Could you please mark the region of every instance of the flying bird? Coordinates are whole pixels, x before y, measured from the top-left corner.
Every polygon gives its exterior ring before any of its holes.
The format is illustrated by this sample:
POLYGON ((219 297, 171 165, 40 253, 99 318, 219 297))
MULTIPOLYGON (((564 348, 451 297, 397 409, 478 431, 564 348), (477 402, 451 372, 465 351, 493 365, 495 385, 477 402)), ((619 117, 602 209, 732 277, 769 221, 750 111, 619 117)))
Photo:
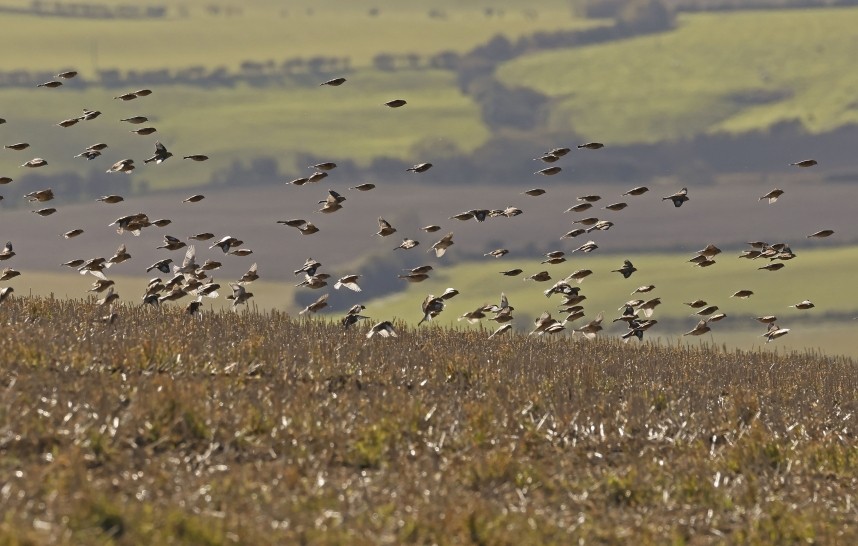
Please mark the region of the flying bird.
POLYGON ((160 164, 173 155, 160 141, 155 141, 155 151, 153 155, 149 158, 144 161, 144 163, 156 162, 156 164, 160 164))
POLYGON ((679 207, 690 199, 687 195, 688 191, 687 188, 683 188, 675 193, 671 195, 662 198, 662 200, 671 200, 675 207, 679 207))

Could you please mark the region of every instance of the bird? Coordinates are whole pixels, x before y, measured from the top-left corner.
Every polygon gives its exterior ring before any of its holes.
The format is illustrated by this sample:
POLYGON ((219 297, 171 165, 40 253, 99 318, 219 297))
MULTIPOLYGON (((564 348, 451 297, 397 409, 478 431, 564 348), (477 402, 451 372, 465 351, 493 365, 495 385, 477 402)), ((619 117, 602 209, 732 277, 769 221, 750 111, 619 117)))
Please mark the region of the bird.
POLYGON ((620 203, 615 203, 608 205, 604 208, 603 206, 604 210, 615 211, 619 211, 625 209, 628 205, 629 204, 622 202, 618 202, 620 203))
POLYGON ((358 278, 362 275, 354 274, 350 274, 339 278, 334 285, 334 288, 338 290, 342 287, 344 287, 355 292, 361 292, 361 287, 357 283, 358 278))
POLYGON ((305 180, 310 183, 315 183, 329 176, 327 172, 323 171, 315 171, 305 180))
POLYGON ((114 286, 109 286, 109 287, 105 296, 97 300, 96 304, 101 307, 108 306, 119 298, 119 294, 114 291, 114 286))
POLYGON ((133 124, 140 124, 144 123, 148 121, 148 117, 144 116, 135 116, 127 118, 121 119, 120 120, 121 122, 125 122, 133 124))
POLYGON ((373 325, 366 335, 367 340, 377 335, 385 338, 392 337, 398 337, 396 332, 393 327, 393 324, 389 321, 382 321, 373 325))
POLYGON ((779 189, 775 188, 759 198, 759 201, 766 199, 770 205, 777 201, 779 197, 785 193, 784 190, 779 189))
POLYGON ((369 183, 364 183, 348 188, 351 189, 361 191, 369 191, 375 188, 376 186, 375 184, 369 183))
POLYGON ((249 299, 253 297, 253 292, 247 292, 244 286, 240 284, 236 283, 230 283, 229 285, 233 291, 232 295, 227 296, 227 298, 233 301, 232 305, 234 310, 239 304, 245 304, 249 299))
POLYGON ((247 272, 244 273, 238 282, 242 284, 247 284, 254 281, 259 279, 258 270, 258 263, 253 263, 250 267, 247 272))
POLYGON ((406 100, 402 99, 394 99, 384 103, 384 105, 389 107, 390 108, 399 108, 407 104, 406 100))
POLYGON ((420 163, 406 169, 406 172, 422 173, 428 171, 434 165, 431 163, 420 163))
POLYGON ((662 200, 671 200, 676 208, 680 207, 684 203, 690 199, 687 195, 688 191, 687 188, 683 188, 675 193, 671 195, 662 198, 662 200))
POLYGON ((450 232, 435 243, 432 246, 428 252, 435 250, 436 257, 440 258, 445 254, 447 249, 454 244, 453 240, 453 232, 450 232))
POLYGON ((64 79, 70 79, 75 77, 78 73, 79 72, 71 70, 69 71, 65 71, 60 73, 56 75, 56 77, 64 79))
POLYGON ((0 177, 0 185, 3 185, 11 183, 13 180, 12 178, 3 176, 4 177, 0 177))
POLYGON ((141 136, 147 136, 157 131, 156 128, 152 127, 145 127, 140 129, 129 131, 131 132, 141 136))
POLYGON ((3 269, 0 273, 0 281, 6 281, 10 280, 15 277, 20 276, 20 272, 14 269, 8 267, 3 269))
POLYGON ((743 299, 747 299, 755 293, 751 290, 744 289, 736 292, 732 295, 730 296, 733 297, 743 299))
POLYGON ((541 271, 523 279, 524 281, 531 280, 538 282, 545 282, 552 279, 550 275, 547 271, 541 271))
POLYGON ((5 145, 4 148, 7 149, 18 151, 24 150, 30 146, 30 144, 25 142, 19 142, 21 143, 17 143, 9 145, 5 145))
POLYGON ((234 237, 228 235, 223 237, 218 241, 209 247, 210 250, 216 248, 220 248, 224 254, 228 253, 231 248, 240 246, 244 242, 239 240, 234 237))
POLYGON ((63 82, 58 81, 54 80, 50 80, 43 83, 38 84, 37 87, 54 88, 56 88, 63 85, 63 82))
POLYGON ((597 195, 587 195, 578 197, 577 196, 577 200, 580 201, 589 203, 593 203, 597 202, 601 200, 601 196, 597 195))
POLYGON ((766 343, 770 342, 789 333, 790 329, 788 328, 779 328, 774 322, 770 322, 767 331, 762 337, 766 337, 767 340, 766 343))
POLYGON ((341 85, 347 81, 345 77, 338 77, 325 81, 318 85, 321 86, 329 86, 336 87, 341 85))
POLYGON ((459 294, 459 292, 456 288, 448 287, 439 297, 446 301, 453 298, 459 294))
POLYGON ((187 246, 186 243, 175 237, 170 235, 164 235, 164 243, 160 246, 156 247, 156 249, 164 249, 170 251, 174 251, 187 246))
POLYGON ((173 261, 172 258, 167 258, 158 261, 147 267, 145 271, 148 273, 155 269, 156 269, 163 273, 170 273, 170 265, 173 261))
POLYGON ((539 188, 534 188, 523 192, 523 194, 531 196, 538 196, 542 195, 546 193, 546 190, 539 188))
POLYGON ((537 174, 545 176, 551 176, 560 173, 562 170, 562 168, 557 166, 552 166, 537 171, 533 174, 537 174))
POLYGON ((573 252, 580 251, 585 253, 589 253, 597 249, 598 245, 593 241, 588 241, 577 248, 571 251, 573 252))
POLYGON ((139 97, 144 97, 152 94, 153 93, 151 90, 147 89, 142 89, 134 92, 135 95, 139 97))
POLYGON ((377 233, 378 236, 385 237, 390 235, 398 231, 393 226, 382 217, 378 217, 378 222, 379 230, 377 233))
POLYGON ((54 199, 54 194, 51 188, 39 190, 27 193, 24 197, 28 199, 29 202, 45 202, 54 199))
POLYGON ((1 289, 0 290, 0 303, 1 303, 7 299, 14 291, 13 287, 9 286, 10 287, 5 287, 1 289))
POLYGON ((636 294, 637 293, 647 293, 655 289, 655 285, 642 285, 644 286, 640 286, 634 290, 631 294, 632 295, 636 294))
POLYGON ((634 196, 638 196, 649 191, 649 188, 645 186, 640 186, 633 188, 622 194, 623 197, 629 195, 634 196))
POLYGON ((38 215, 43 217, 51 215, 57 212, 57 208, 42 208, 42 209, 31 211, 34 213, 38 215))
POLYGON ((420 229, 425 232, 430 233, 436 232, 441 230, 441 226, 435 225, 428 225, 421 228, 420 229))
POLYGON ((637 270, 629 259, 625 259, 622 267, 616 270, 612 270, 612 272, 617 272, 627 279, 637 270))
POLYGON ((201 194, 196 194, 188 197, 183 200, 183 203, 196 203, 206 198, 205 197, 205 196, 201 194))
POLYGON ((757 268, 759 270, 776 271, 781 269, 785 267, 785 264, 781 263, 772 263, 765 266, 757 268))
POLYGON ((600 312, 595 319, 591 321, 585 325, 575 329, 574 332, 581 333, 583 334, 585 338, 591 340, 595 338, 597 333, 603 329, 601 324, 603 320, 603 314, 604 313, 600 312))
POLYGON ((112 265, 121 263, 131 258, 131 255, 127 251, 125 244, 121 244, 116 251, 112 257, 108 259, 105 265, 106 268, 110 268, 112 265))
POLYGON ((167 148, 159 141, 155 141, 155 151, 153 155, 149 158, 143 162, 147 164, 151 162, 155 162, 156 164, 160 164, 167 160, 168 158, 173 156, 173 154, 167 150, 167 148))
POLYGON ((99 198, 95 200, 98 202, 102 202, 108 204, 115 204, 124 201, 124 197, 117 195, 106 195, 99 198))
POLYGON ((200 162, 205 161, 209 159, 209 156, 201 154, 193 154, 191 155, 183 156, 183 159, 189 159, 196 162, 200 162))
POLYGON ((590 142, 584 144, 578 145, 579 150, 580 149, 584 149, 595 150, 600 149, 604 147, 604 143, 594 142, 590 142))
POLYGON ((505 276, 516 276, 520 275, 523 271, 522 269, 516 269, 518 268, 509 270, 503 271, 499 273, 505 276))
POLYGON ((457 318, 457 321, 467 320, 471 324, 477 324, 480 320, 486 316, 482 305, 476 309, 472 311, 464 313, 464 314, 457 318))
POLYGON ((562 240, 563 239, 573 238, 586 233, 588 232, 588 230, 578 228, 580 229, 575 229, 568 232, 559 238, 562 240))
POLYGON ((62 234, 63 237, 67 239, 73 238, 78 236, 84 233, 83 229, 78 228, 76 229, 70 230, 62 234))
POLYGON ((123 172, 127 174, 134 170, 134 159, 122 159, 113 164, 106 172, 108 173, 119 172, 123 172))
POLYGON ((708 325, 706 320, 702 318, 696 325, 693 329, 689 331, 684 333, 683 336, 699 336, 704 334, 710 331, 711 329, 708 325))
POLYGON ((507 324, 503 324, 491 334, 490 334, 488 339, 491 339, 497 336, 499 336, 508 331, 512 329, 513 325, 509 323, 505 323, 507 324))
POLYGON ((424 322, 431 320, 443 311, 445 306, 445 301, 441 298, 437 298, 433 295, 429 294, 424 300, 421 306, 421 308, 424 314, 422 319, 418 322, 418 326, 424 322))
POLYGON ((655 307, 661 304, 661 298, 654 298, 638 305, 637 309, 641 310, 647 318, 651 317, 653 315, 655 307))
POLYGON ((115 281, 107 279, 97 279, 89 290, 89 292, 100 293, 107 289, 111 286, 115 285, 115 281))
POLYGON ((553 163, 560 160, 560 156, 555 155, 550 153, 546 153, 541 156, 537 158, 534 158, 534 161, 542 161, 546 163, 553 163))
POLYGON ((795 166, 799 167, 804 168, 810 167, 818 165, 817 161, 813 159, 808 159, 790 163, 791 166, 795 166))
POLYGON ((328 305, 327 301, 329 297, 329 293, 325 293, 318 298, 312 303, 306 306, 303 310, 299 311, 299 315, 303 315, 312 313, 316 313, 328 305))
POLYGON ((37 157, 28 161, 21 165, 21 167, 32 168, 36 168, 48 165, 48 162, 42 158, 37 157))
POLYGON ((834 230, 830 229, 823 229, 807 236, 807 238, 825 238, 830 236, 834 234, 834 230))
POLYGON ((366 307, 362 305, 356 305, 351 308, 347 313, 341 320, 341 323, 345 329, 361 320, 365 319, 369 319, 370 317, 359 314, 366 307))
POLYGON ((56 124, 59 126, 65 128, 70 127, 77 124, 82 119, 80 118, 68 118, 56 124))
POLYGON ((406 250, 411 249, 419 245, 419 241, 413 240, 408 238, 404 238, 402 243, 397 247, 394 248, 394 250, 399 249, 404 249, 406 250))
POLYGON ((803 301, 793 305, 788 306, 800 310, 806 310, 815 307, 815 305, 809 300, 803 300, 803 301))
POLYGON ((114 101, 115 100, 129 101, 138 98, 137 94, 133 93, 127 93, 114 97, 114 101))
POLYGON ((575 280, 578 284, 582 283, 585 278, 593 274, 592 270, 587 269, 583 269, 575 271, 566 278, 570 280, 575 280))
POLYGON ((83 121, 87 121, 95 119, 101 115, 100 111, 91 110, 87 109, 83 109, 83 114, 76 119, 83 121))
POLYGON ((554 319, 548 311, 544 311, 541 315, 534 320, 534 329, 528 334, 531 335, 535 334, 538 335, 543 335, 546 331, 546 330, 560 323, 555 319, 554 319))
POLYGON ((719 307, 714 305, 709 305, 693 314, 695 315, 702 316, 706 316, 711 315, 720 308, 717 308, 719 307))
POLYGON ((583 212, 593 207, 592 203, 588 203, 580 203, 565 210, 564 213, 572 212, 577 213, 583 212))
POLYGON ((704 307, 708 305, 709 304, 705 301, 701 299, 697 299, 690 302, 684 302, 683 304, 688 306, 692 308, 693 309, 699 309, 704 307))
POLYGON ((509 250, 505 249, 496 249, 484 254, 484 256, 488 257, 489 256, 496 258, 500 258, 509 253, 509 250))

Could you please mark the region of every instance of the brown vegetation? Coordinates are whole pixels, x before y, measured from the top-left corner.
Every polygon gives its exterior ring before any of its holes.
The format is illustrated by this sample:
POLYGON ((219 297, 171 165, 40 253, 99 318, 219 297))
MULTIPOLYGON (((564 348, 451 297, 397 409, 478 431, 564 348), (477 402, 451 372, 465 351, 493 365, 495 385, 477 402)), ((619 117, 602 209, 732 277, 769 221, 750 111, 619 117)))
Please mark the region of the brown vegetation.
POLYGON ((0 309, 4 332, 0 355, 0 510, 0 542, 10 544, 60 543, 173 544, 396 543, 569 544, 581 539, 612 544, 634 539, 641 544, 733 542, 756 544, 855 541, 858 517, 852 497, 858 477, 858 449, 854 434, 858 381, 854 362, 805 354, 776 355, 597 341, 535 339, 524 336, 487 340, 487 333, 399 327, 399 339, 365 339, 366 323, 343 331, 339 325, 272 314, 222 312, 193 318, 176 309, 118 308, 119 320, 105 325, 92 302, 9 298, 0 309))

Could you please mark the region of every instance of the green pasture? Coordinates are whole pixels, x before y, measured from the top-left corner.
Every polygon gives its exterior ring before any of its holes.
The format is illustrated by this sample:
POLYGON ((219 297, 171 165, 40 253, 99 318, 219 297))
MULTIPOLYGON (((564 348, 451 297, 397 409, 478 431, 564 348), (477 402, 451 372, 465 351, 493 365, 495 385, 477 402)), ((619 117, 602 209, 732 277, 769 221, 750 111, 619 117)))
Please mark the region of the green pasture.
MULTIPOLYGON (((574 17, 565 1, 554 0, 532 7, 509 1, 459 4, 451 1, 426 3, 382 1, 376 2, 316 2, 307 0, 287 3, 266 0, 253 2, 154 2, 150 4, 168 6, 167 17, 156 19, 91 19, 3 14, 4 40, 8 47, 14 46, 0 63, 0 69, 40 70, 73 66, 87 74, 99 69, 144 70, 195 66, 236 68, 245 60, 261 62, 271 59, 278 63, 290 58, 321 56, 349 57, 354 68, 366 67, 379 52, 432 54, 442 51, 464 52, 499 34, 512 38, 540 31, 552 31, 582 27, 602 23, 574 17), (486 16, 484 9, 504 10, 502 15, 486 16), (439 15, 435 17, 428 15, 433 8, 439 15), (378 15, 369 14, 376 7, 378 15)), ((124 1, 99 2, 105 5, 130 4, 124 1)), ((26 7, 30 2, 17 3, 26 7)))
POLYGON ((540 52, 513 60, 500 68, 497 75, 508 84, 527 85, 556 99, 550 118, 551 128, 558 131, 573 130, 586 138, 618 143, 651 142, 680 139, 702 133, 725 132, 736 133, 764 129, 782 121, 799 120, 812 132, 824 132, 858 120, 858 75, 853 66, 858 47, 853 30, 858 22, 858 9, 848 8, 697 14, 679 16, 676 31, 575 49, 540 52))
POLYGON ((610 255, 576 255, 560 265, 540 265, 538 260, 485 259, 446 267, 428 259, 436 268, 430 280, 405 286, 403 292, 366 303, 368 316, 380 319, 399 318, 414 326, 422 318, 421 303, 427 294, 440 295, 448 287, 456 288, 461 294, 449 301, 445 311, 431 323, 469 329, 495 329, 496 323, 485 320, 473 326, 456 318, 486 303, 497 303, 503 291, 515 309, 515 329, 531 331, 534 317, 547 310, 557 319, 560 296, 545 297, 542 291, 577 269, 591 269, 594 273, 580 284, 586 316, 572 324, 577 328, 604 311, 606 335, 620 335, 626 331, 622 325, 609 322, 621 314, 617 309, 627 300, 660 297, 662 301, 652 318, 669 321, 670 326, 658 325, 652 332, 655 336, 676 340, 679 334, 693 328, 699 318, 690 316, 695 311, 682 303, 701 299, 718 306, 728 317, 712 325, 713 333, 698 338, 706 342, 745 348, 758 346, 766 341, 758 336, 766 331, 753 317, 776 314, 779 326, 791 328, 792 333, 770 346, 794 349, 819 349, 829 353, 858 354, 858 348, 852 336, 858 323, 834 321, 832 314, 858 314, 858 304, 843 291, 853 282, 853 269, 858 263, 854 246, 821 250, 793 248, 798 256, 779 271, 771 272, 755 269, 765 264, 760 260, 738 259, 736 251, 726 251, 716 257, 717 264, 701 269, 686 262, 692 255, 670 254, 610 255), (624 258, 630 258, 639 270, 628 279, 610 271, 620 267, 624 258), (521 278, 542 270, 549 271, 552 281, 539 283, 521 278), (806 299, 813 301, 817 308, 803 311, 788 307, 806 299), (520 267, 526 272, 520 277, 504 277, 497 272, 520 267), (745 300, 729 297, 740 289, 754 290, 754 295, 745 300), (656 284, 655 290, 646 294, 630 294, 640 285, 656 284))

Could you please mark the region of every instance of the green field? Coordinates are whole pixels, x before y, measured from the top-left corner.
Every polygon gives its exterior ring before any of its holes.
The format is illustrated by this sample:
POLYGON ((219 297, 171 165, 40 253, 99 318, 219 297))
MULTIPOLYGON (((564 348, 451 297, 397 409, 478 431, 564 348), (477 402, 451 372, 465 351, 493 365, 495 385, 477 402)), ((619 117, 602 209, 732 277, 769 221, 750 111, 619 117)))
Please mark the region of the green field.
POLYGON ((627 299, 660 297, 663 303, 655 309, 654 319, 667 319, 672 326, 657 326, 649 333, 669 342, 694 326, 699 318, 690 316, 694 310, 683 304, 700 298, 717 307, 729 317, 712 325, 712 334, 690 340, 747 348, 763 345, 765 328, 752 319, 757 316, 777 315, 781 326, 791 328, 791 333, 768 347, 821 350, 827 353, 858 355, 852 336, 858 325, 852 321, 838 322, 826 317, 827 313, 858 313, 858 304, 844 295, 844 288, 850 286, 856 251, 854 247, 795 251, 799 255, 778 272, 759 271, 760 260, 752 261, 737 258, 738 251, 727 251, 716 257, 716 265, 703 269, 684 262, 692 255, 668 254, 614 255, 575 255, 564 264, 542 266, 535 260, 486 259, 448 267, 438 267, 430 279, 421 283, 409 284, 403 292, 366 303, 369 316, 393 316, 415 326, 422 317, 421 303, 427 294, 439 295, 448 287, 455 287, 461 294, 450 300, 445 310, 433 323, 467 329, 495 329, 497 324, 485 320, 474 326, 456 318, 486 303, 498 303, 502 290, 516 309, 514 325, 518 330, 531 331, 534 318, 545 310, 562 319, 556 311, 562 298, 557 295, 548 300, 541 292, 576 269, 591 269, 594 273, 581 284, 586 317, 573 324, 579 327, 603 311, 606 319, 605 335, 617 336, 627 331, 622 324, 610 325, 610 320, 620 315, 617 310, 627 299), (610 271, 620 267, 627 256, 639 270, 628 279, 610 271), (522 281, 523 276, 547 269, 554 279, 548 282, 522 281), (801 311, 788 307, 805 299, 815 302, 815 309, 801 311), (631 296, 636 287, 655 283, 656 289, 647 294, 631 296), (505 277, 496 272, 515 268, 525 269, 522 277, 505 277), (753 290, 755 294, 746 300, 729 297, 740 289, 753 290))
POLYGON ((509 84, 526 85, 556 98, 550 117, 551 128, 558 131, 572 130, 586 138, 615 143, 655 142, 685 138, 704 133, 723 132, 737 133, 765 129, 780 121, 800 120, 812 133, 821 132, 858 121, 858 77, 852 67, 858 48, 851 31, 858 22, 858 8, 696 14, 679 16, 676 31, 581 48, 537 53, 514 60, 498 69, 499 78, 509 84))

